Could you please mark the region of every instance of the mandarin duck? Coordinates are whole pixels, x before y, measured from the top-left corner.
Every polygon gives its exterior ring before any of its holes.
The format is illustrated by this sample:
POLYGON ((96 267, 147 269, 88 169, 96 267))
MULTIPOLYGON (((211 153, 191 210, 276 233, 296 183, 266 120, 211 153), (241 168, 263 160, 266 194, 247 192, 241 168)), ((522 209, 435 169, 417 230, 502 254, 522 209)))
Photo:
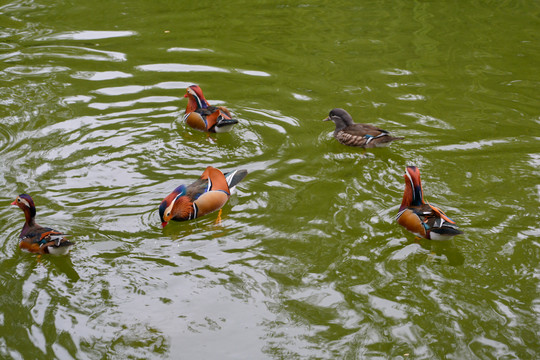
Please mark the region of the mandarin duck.
POLYGON ((11 204, 19 207, 24 212, 25 218, 25 222, 20 237, 19 247, 24 250, 34 253, 42 254, 63 255, 68 254, 71 248, 74 244, 65 238, 66 235, 50 228, 46 228, 39 225, 35 222, 36 210, 33 200, 28 194, 21 194, 11 204))
POLYGON ((159 207, 159 214, 164 228, 170 220, 179 221, 191 220, 221 209, 229 199, 232 190, 247 174, 247 170, 237 170, 223 174, 219 169, 209 166, 203 173, 200 178, 193 183, 187 186, 181 185, 177 188, 163 200, 159 207))
POLYGON ((234 125, 238 123, 238 121, 233 119, 228 109, 223 106, 213 106, 209 105, 202 92, 201 88, 197 85, 192 85, 187 88, 187 93, 183 96, 188 98, 188 102, 185 113, 183 118, 189 126, 195 129, 206 132, 221 133, 230 131, 234 125))
POLYGON ((420 237, 433 240, 447 240, 456 235, 463 234, 454 221, 449 218, 442 210, 424 201, 419 169, 414 166, 407 166, 405 176, 405 189, 402 202, 396 219, 399 224, 412 233, 420 237))
POLYGON ((340 108, 336 108, 331 110, 328 117, 322 121, 333 121, 335 125, 334 137, 341 143, 345 145, 365 148, 384 147, 394 140, 401 140, 405 137, 394 137, 390 135, 388 131, 379 128, 372 125, 366 124, 355 123, 350 114, 345 110, 340 108))

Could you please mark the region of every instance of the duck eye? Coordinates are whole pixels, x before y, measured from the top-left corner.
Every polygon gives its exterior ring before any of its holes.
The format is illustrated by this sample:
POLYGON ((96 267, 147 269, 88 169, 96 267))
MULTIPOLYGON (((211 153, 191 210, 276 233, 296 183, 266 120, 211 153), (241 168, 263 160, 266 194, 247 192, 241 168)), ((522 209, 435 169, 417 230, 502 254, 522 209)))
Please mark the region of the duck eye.
POLYGON ((20 202, 21 201, 20 198, 17 198, 17 202, 20 202))
POLYGON ((170 212, 169 211, 166 215, 167 217, 170 216, 170 212))

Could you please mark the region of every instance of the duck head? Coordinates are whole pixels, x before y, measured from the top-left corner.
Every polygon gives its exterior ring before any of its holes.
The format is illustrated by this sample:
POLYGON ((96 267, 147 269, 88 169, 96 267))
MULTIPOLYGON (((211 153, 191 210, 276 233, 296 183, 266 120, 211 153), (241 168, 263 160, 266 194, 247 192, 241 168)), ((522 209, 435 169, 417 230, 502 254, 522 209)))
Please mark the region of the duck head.
POLYGON ((189 113, 201 108, 207 108, 209 105, 203 94, 202 89, 197 85, 190 85, 186 90, 186 94, 183 96, 188 98, 188 104, 186 109, 186 113, 189 113))
POLYGON ((351 116, 346 110, 339 108, 334 108, 329 112, 329 116, 326 118, 322 120, 325 121, 332 121, 334 122, 336 126, 336 130, 340 130, 344 128, 353 124, 354 124, 354 122, 351 116))
POLYGON ((11 204, 19 207, 24 212, 27 224, 32 225, 34 221, 36 214, 36 210, 35 205, 33 199, 29 195, 25 194, 20 194, 11 204))
POLYGON ((168 223, 176 214, 173 210, 177 201, 186 194, 186 186, 182 185, 178 187, 162 201, 159 207, 159 213, 162 227, 165 227, 168 223))
POLYGON ((419 206, 425 203, 423 197, 423 191, 420 177, 420 173, 417 167, 413 166, 409 166, 406 168, 406 172, 404 176, 405 180, 405 189, 401 206, 400 211, 410 206, 419 206))

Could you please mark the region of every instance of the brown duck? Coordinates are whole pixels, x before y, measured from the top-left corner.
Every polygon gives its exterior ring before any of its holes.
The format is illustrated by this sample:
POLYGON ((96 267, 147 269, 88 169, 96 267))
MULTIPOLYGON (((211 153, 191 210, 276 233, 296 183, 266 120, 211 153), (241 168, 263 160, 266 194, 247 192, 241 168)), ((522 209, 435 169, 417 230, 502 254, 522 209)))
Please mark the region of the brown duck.
POLYGON ((25 223, 19 237, 20 239, 19 247, 24 250, 34 253, 42 254, 63 255, 67 254, 74 244, 65 238, 66 235, 51 228, 43 227, 39 225, 35 222, 36 210, 33 199, 28 194, 20 194, 11 204, 19 207, 24 212, 25 218, 25 223))
POLYGON ((185 96, 184 97, 188 98, 188 102, 185 113, 183 118, 190 127, 204 132, 221 133, 230 131, 238 122, 238 120, 233 119, 228 109, 223 106, 211 106, 205 98, 200 87, 197 85, 192 85, 187 88, 185 96))
POLYGON ((384 130, 372 125, 366 124, 355 123, 350 114, 345 110, 340 108, 336 108, 331 110, 328 117, 322 121, 333 121, 336 127, 334 133, 334 137, 341 143, 345 145, 365 148, 384 147, 388 145, 392 141, 404 139, 404 137, 395 137, 390 135, 388 131, 384 130))
POLYGON ((432 240, 447 240, 457 235, 463 234, 454 221, 447 216, 442 210, 432 205, 425 201, 420 177, 420 173, 417 167, 413 166, 407 166, 405 176, 405 189, 402 202, 397 217, 398 224, 417 236, 432 240))
MULTIPOLYGON (((221 209, 230 198, 231 191, 247 174, 247 170, 235 170, 224 174, 218 169, 211 166, 208 166, 199 179, 187 186, 181 185, 177 188, 163 200, 159 207, 159 213, 163 228, 167 225, 170 220, 179 221, 191 220, 210 213, 221 209)), ((220 217, 218 214, 218 222, 220 217)))

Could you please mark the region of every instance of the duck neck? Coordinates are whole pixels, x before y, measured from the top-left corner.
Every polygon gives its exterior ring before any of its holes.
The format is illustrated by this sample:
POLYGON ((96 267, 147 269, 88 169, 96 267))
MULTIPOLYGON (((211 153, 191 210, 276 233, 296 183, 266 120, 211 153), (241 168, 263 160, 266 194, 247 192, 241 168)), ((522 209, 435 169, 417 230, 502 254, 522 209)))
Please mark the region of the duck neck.
POLYGON ((25 210, 24 208, 25 220, 25 226, 29 227, 33 227, 35 224, 35 210, 33 211, 33 215, 30 208, 26 208, 25 210))
POLYGON ((335 127, 336 125, 335 132, 338 132, 344 129, 348 126, 350 126, 344 120, 340 118, 340 119, 335 121, 335 127))
POLYGON ((419 184, 414 187, 412 205, 415 206, 419 206, 423 204, 424 204, 422 186, 419 184))
POLYGON ((405 189, 404 193, 403 198, 399 211, 401 211, 405 209, 410 206, 413 200, 412 187, 408 184, 407 183, 405 189))

